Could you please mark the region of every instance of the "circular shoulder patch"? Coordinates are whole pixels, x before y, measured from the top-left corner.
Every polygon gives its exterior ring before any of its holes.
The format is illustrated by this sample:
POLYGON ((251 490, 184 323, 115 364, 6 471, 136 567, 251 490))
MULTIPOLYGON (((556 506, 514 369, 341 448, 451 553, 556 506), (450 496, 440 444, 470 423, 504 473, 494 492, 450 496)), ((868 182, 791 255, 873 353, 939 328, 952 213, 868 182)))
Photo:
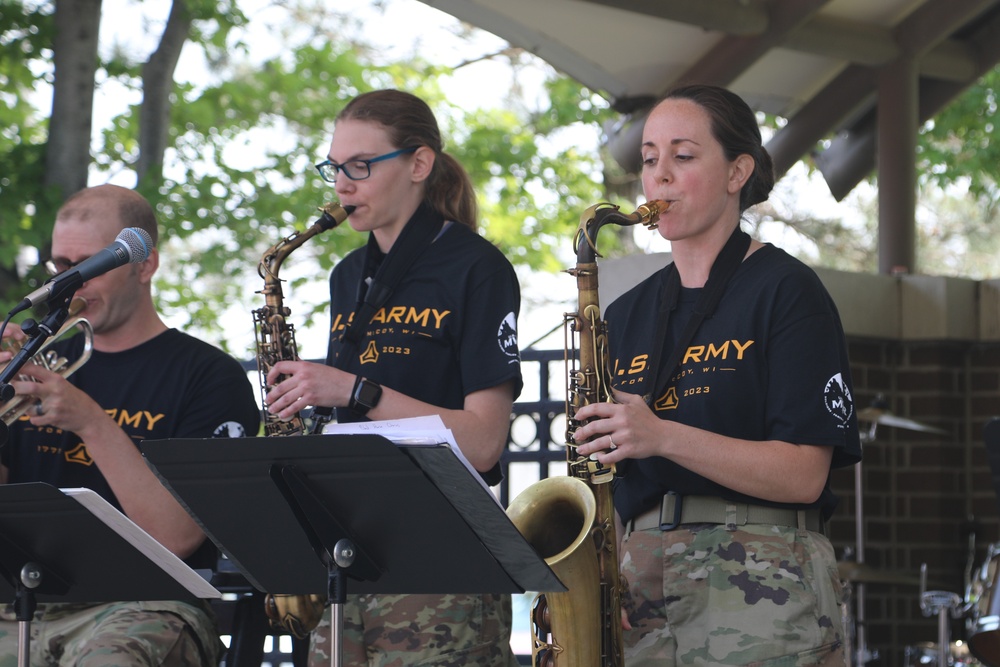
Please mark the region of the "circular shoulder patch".
POLYGON ((854 411, 853 400, 850 390, 844 381, 842 375, 839 373, 830 378, 824 389, 824 403, 828 411, 843 425, 847 424, 854 411))
POLYGON ((219 425, 214 431, 212 435, 213 438, 236 438, 243 437, 246 435, 244 427, 240 423, 233 421, 228 421, 219 425))

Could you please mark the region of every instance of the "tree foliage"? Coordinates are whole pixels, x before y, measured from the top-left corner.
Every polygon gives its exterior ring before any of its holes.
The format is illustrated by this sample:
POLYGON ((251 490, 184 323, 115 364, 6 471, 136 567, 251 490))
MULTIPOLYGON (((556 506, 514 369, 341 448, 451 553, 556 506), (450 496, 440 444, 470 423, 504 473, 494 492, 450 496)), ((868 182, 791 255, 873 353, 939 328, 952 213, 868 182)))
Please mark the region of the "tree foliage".
MULTIPOLYGON (((280 4, 282 20, 269 19, 270 38, 282 44, 276 54, 262 57, 249 29, 259 18, 244 6, 248 0, 173 0, 176 13, 144 26, 146 51, 124 44, 101 48, 95 86, 107 95, 132 102, 96 131, 88 170, 90 184, 112 181, 135 186, 155 203, 161 223, 163 266, 156 281, 158 304, 168 316, 226 346, 234 343, 221 337, 220 313, 238 312, 247 322, 261 284, 254 270, 263 252, 282 238, 308 226, 333 193, 312 167, 325 156, 335 115, 349 99, 366 90, 393 86, 419 94, 435 109, 445 136, 445 147, 466 166, 480 195, 481 230, 521 268, 551 272, 565 267, 568 244, 583 209, 608 197, 627 208, 640 196, 635 182, 602 154, 597 139, 615 117, 603 99, 570 79, 548 72, 541 101, 526 102, 517 74, 539 62, 521 50, 505 47, 450 68, 431 63, 412 53, 385 57, 383 44, 368 44, 361 35, 356 7, 345 13, 319 0, 280 4), (450 75, 480 59, 503 60, 515 74, 506 102, 498 107, 460 108, 445 93, 450 75), (186 54, 195 53, 200 77, 183 70, 164 83, 150 73, 172 67, 180 34, 186 54)), ((0 306, 11 304, 43 278, 30 255, 44 258, 61 192, 45 186, 46 154, 52 134, 48 93, 53 82, 54 2, 0 0, 0 306)), ((923 271, 975 276, 996 275, 995 207, 998 146, 994 140, 998 73, 993 71, 923 128, 918 157, 922 188, 919 255, 923 271)), ((874 198, 861 193, 853 197, 857 214, 850 220, 815 216, 778 197, 754 213, 760 230, 778 225, 796 232, 804 259, 846 270, 874 271, 877 220, 874 198)), ((305 325, 320 315, 326 298, 323 279, 335 262, 360 242, 357 236, 333 229, 299 249, 287 270, 288 294, 307 292, 305 309, 294 314, 305 325)), ((602 251, 614 253, 635 249, 628 232, 602 242, 602 251)), ((368 9, 393 5, 374 1, 368 9)))
MULTIPOLYGON (((549 106, 540 111, 501 109, 459 109, 448 101, 440 82, 452 71, 412 57, 397 61, 378 61, 377 51, 356 37, 302 29, 302 22, 277 27, 284 46, 280 54, 258 62, 241 30, 249 20, 234 3, 211 0, 185 0, 191 19, 187 45, 201 51, 207 74, 201 82, 182 77, 172 87, 164 154, 150 156, 150 141, 141 134, 148 59, 122 48, 102 53, 96 85, 117 87, 136 101, 100 130, 92 152, 91 185, 133 174, 137 188, 155 204, 161 222, 164 265, 157 278, 158 302, 167 315, 182 313, 190 327, 218 334, 220 313, 233 303, 256 307, 253 289, 259 289, 253 270, 265 250, 285 236, 311 224, 320 205, 334 197, 330 187, 319 179, 312 166, 326 154, 334 118, 344 103, 362 91, 387 87, 406 89, 426 99, 436 111, 446 137, 446 148, 466 166, 481 196, 482 231, 518 264, 539 269, 562 268, 554 256, 575 226, 580 203, 599 199, 601 189, 592 177, 600 168, 595 155, 557 141, 570 125, 594 124, 610 113, 600 99, 571 82, 554 76, 549 85, 549 106), (162 166, 141 174, 136 167, 144 160, 162 166)), ((36 214, 45 195, 36 180, 48 135, 42 105, 22 105, 45 80, 32 72, 48 72, 47 10, 16 3, 3 13, 4 29, 0 47, 0 75, 12 79, 2 111, 10 126, 24 129, 0 140, 0 159, 7 165, 19 164, 0 185, 0 232, 9 243, 4 243, 0 263, 7 274, 0 291, 9 304, 24 292, 25 271, 15 271, 17 253, 32 247, 44 256, 57 201, 50 200, 47 217, 36 214)), ((315 268, 308 274, 289 272, 289 292, 326 274, 338 259, 361 242, 356 236, 334 230, 296 251, 296 260, 315 268)), ((326 299, 316 294, 312 312, 295 313, 307 324, 326 299)), ((327 16, 311 25, 348 25, 348 18, 327 16)), ((37 273, 27 274, 28 285, 44 278, 37 273)), ((523 58, 525 54, 512 50, 506 57, 523 58)))
MULTIPOLYGON (((1000 173, 1000 138, 998 124, 997 92, 1000 87, 1000 68, 992 69, 949 104, 919 130, 916 159, 917 183, 916 239, 917 265, 921 273, 977 279, 995 278, 1000 274, 1000 236, 995 231, 1000 221, 998 177, 1000 173)), ((851 215, 819 215, 780 187, 794 176, 785 176, 768 204, 756 206, 749 213, 750 223, 760 229, 781 227, 784 239, 791 232, 790 247, 801 258, 813 264, 842 270, 873 273, 877 271, 878 221, 877 180, 875 173, 845 201, 851 215)), ((765 118, 764 124, 775 128, 778 118, 765 118)))

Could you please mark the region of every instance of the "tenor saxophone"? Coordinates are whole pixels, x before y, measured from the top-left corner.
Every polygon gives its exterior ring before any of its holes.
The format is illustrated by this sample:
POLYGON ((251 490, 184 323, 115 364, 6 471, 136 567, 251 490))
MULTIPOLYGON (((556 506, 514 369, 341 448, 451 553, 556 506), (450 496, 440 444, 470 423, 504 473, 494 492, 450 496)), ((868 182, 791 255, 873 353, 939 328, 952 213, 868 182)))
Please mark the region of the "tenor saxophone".
MULTIPOLYGON (((342 223, 355 208, 351 206, 343 207, 336 203, 328 203, 319 209, 322 216, 305 230, 287 236, 266 251, 258 264, 258 273, 264 280, 264 287, 259 293, 265 296, 265 306, 253 311, 257 346, 257 362, 261 389, 262 403, 272 386, 267 383, 267 375, 277 362, 285 360, 298 360, 298 356, 293 325, 287 320, 291 310, 284 305, 279 270, 286 257, 311 238, 342 223)), ((289 632, 300 639, 306 637, 320 622, 325 606, 325 595, 289 595, 269 594, 265 596, 265 611, 272 624, 289 632)), ((265 402, 264 429, 266 436, 281 436, 300 435, 306 432, 306 426, 302 417, 297 413, 290 421, 284 421, 267 411, 265 402)), ((313 426, 313 432, 318 432, 322 427, 318 421, 313 426)))
POLYGON ((619 207, 602 202, 585 210, 573 241, 578 263, 566 271, 577 279, 578 312, 567 314, 565 354, 567 367, 566 430, 567 475, 540 480, 518 495, 507 510, 509 518, 569 590, 537 595, 531 610, 532 664, 536 667, 621 667, 624 663, 621 618, 623 584, 620 573, 611 484, 616 469, 578 454, 572 435, 582 424, 574 416, 583 405, 612 400, 606 323, 601 317, 598 293, 597 234, 605 224, 630 226, 641 223, 654 230, 659 215, 670 206, 666 201, 654 200, 640 206, 632 214, 619 213, 619 207))

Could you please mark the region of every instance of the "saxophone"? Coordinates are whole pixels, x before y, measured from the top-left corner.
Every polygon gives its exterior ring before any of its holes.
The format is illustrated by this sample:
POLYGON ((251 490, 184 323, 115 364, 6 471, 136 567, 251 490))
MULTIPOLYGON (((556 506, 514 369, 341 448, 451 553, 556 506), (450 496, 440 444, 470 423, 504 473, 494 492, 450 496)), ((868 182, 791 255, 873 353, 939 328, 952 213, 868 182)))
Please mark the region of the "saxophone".
POLYGON ((536 667, 620 667, 624 664, 621 613, 622 593, 625 587, 620 575, 611 484, 616 469, 578 454, 571 435, 583 424, 573 417, 583 405, 612 400, 606 324, 600 317, 596 237, 601 227, 610 223, 627 226, 641 223, 654 230, 659 215, 670 207, 666 201, 652 200, 628 215, 619 212, 619 207, 602 202, 585 210, 573 242, 578 264, 566 272, 577 278, 578 311, 566 315, 567 329, 579 337, 579 351, 575 344, 576 336, 568 335, 565 350, 567 371, 566 432, 567 475, 540 480, 517 496, 507 511, 509 518, 569 590, 536 596, 531 612, 532 664, 536 667))
MULTIPOLYGON (((258 266, 258 273, 265 283, 264 288, 257 293, 265 296, 265 306, 253 311, 257 348, 257 361, 261 391, 262 404, 272 385, 267 384, 267 376, 275 363, 285 360, 298 360, 293 325, 286 320, 291 310, 284 305, 279 270, 284 259, 313 236, 338 226, 349 216, 355 207, 343 207, 336 203, 328 203, 319 209, 323 215, 304 231, 296 232, 284 238, 265 252, 258 266)), ((299 435, 307 430, 300 414, 286 422, 265 410, 264 432, 266 436, 278 436, 299 435)))
MULTIPOLYGON (((328 203, 320 208, 321 216, 307 229, 284 238, 265 252, 258 266, 258 272, 265 284, 259 294, 265 295, 265 306, 253 311, 257 346, 257 362, 261 389, 262 403, 271 387, 267 382, 268 373, 278 361, 298 359, 293 325, 287 321, 291 309, 283 305, 283 297, 279 272, 281 264, 288 255, 314 236, 341 224, 353 210, 351 206, 343 207, 336 203, 328 203)), ((318 625, 326 605, 325 595, 287 595, 267 594, 264 601, 266 614, 274 626, 286 630, 298 638, 304 638, 318 625)), ((298 414, 286 423, 265 409, 264 430, 266 436, 280 436, 299 435, 307 432, 303 418, 298 414)), ((315 417, 312 432, 321 432, 323 420, 315 417)))

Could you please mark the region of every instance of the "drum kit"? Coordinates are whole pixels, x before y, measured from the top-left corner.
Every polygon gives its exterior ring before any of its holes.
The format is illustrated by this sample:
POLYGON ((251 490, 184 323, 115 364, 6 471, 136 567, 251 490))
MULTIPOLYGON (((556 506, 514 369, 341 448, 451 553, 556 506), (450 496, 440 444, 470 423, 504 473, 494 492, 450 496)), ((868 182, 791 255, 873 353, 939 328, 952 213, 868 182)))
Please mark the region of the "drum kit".
MULTIPOLYGON (((843 621, 847 635, 847 667, 862 667, 879 656, 868 649, 865 633, 865 588, 869 585, 888 585, 919 586, 921 610, 925 616, 938 616, 938 634, 936 642, 927 642, 905 647, 904 667, 930 665, 942 667, 1000 667, 1000 548, 1000 544, 990 544, 984 563, 976 571, 969 565, 964 596, 945 591, 927 589, 926 566, 922 567, 920 577, 876 568, 864 563, 864 545, 861 473, 861 462, 855 465, 855 504, 856 546, 845 550, 844 559, 837 563, 841 579, 848 585, 848 598, 843 621), (964 616, 969 642, 950 641, 950 619, 964 616)), ((946 434, 943 430, 891 414, 884 406, 884 401, 877 399, 873 407, 858 411, 859 422, 868 423, 869 429, 862 431, 862 444, 874 440, 876 428, 880 425, 927 433, 946 434)), ((970 555, 974 553, 974 542, 970 547, 970 555)))

